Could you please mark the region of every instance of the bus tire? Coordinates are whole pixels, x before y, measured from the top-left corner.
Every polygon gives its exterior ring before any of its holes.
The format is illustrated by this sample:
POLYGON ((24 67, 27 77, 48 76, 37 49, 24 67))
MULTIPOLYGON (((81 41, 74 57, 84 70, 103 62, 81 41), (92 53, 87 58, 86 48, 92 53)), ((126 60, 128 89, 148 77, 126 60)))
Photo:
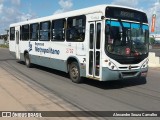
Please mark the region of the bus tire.
POLYGON ((29 53, 26 53, 25 56, 25 64, 29 69, 31 66, 31 61, 30 63, 29 53))
POLYGON ((81 83, 82 82, 82 78, 80 76, 80 71, 79 66, 77 62, 72 62, 69 66, 69 70, 70 80, 71 78, 72 82, 77 83, 81 83))

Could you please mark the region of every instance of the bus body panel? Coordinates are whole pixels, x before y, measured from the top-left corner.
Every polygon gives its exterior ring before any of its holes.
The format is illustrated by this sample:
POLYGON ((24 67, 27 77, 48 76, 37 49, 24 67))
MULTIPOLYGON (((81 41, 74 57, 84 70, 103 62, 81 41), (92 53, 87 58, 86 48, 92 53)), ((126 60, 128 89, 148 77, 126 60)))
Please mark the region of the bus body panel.
MULTIPOLYGON (((18 31, 20 32, 20 28, 22 25, 35 23, 39 23, 43 21, 51 21, 52 23, 52 20, 57 19, 63 18, 67 20, 69 16, 70 17, 73 17, 79 15, 84 15, 86 16, 86 20, 85 37, 83 42, 75 42, 67 41, 66 38, 63 42, 51 41, 53 40, 45 41, 33 41, 29 40, 27 41, 23 41, 20 39, 18 45, 15 39, 15 41, 10 40, 9 47, 10 52, 19 59, 24 61, 24 56, 27 51, 28 51, 31 62, 32 63, 50 68, 66 72, 67 74, 68 70, 68 63, 69 59, 73 59, 77 61, 79 65, 80 71, 80 76, 102 81, 119 80, 127 78, 139 77, 143 77, 141 73, 145 73, 148 71, 148 67, 142 68, 143 64, 147 65, 148 58, 144 59, 144 60, 137 64, 121 64, 119 63, 115 60, 106 55, 104 48, 106 35, 105 37, 105 26, 106 22, 103 18, 105 15, 105 11, 106 5, 102 5, 104 6, 99 6, 86 9, 78 11, 78 10, 73 12, 65 13, 58 15, 49 16, 49 17, 40 18, 19 23, 13 24, 9 27, 15 27, 15 35, 17 30, 18 31), (90 37, 92 31, 90 30, 92 25, 94 25, 93 42, 93 48, 90 48, 90 37), (101 26, 100 31, 100 48, 96 48, 97 46, 97 31, 99 30, 98 25, 100 25, 101 26), (109 65, 109 61, 117 69, 115 70, 111 69, 112 66, 109 65), (90 62, 91 55, 92 57, 91 61, 90 62)), ((19 32, 19 39, 20 37, 21 39, 20 34, 19 32)))

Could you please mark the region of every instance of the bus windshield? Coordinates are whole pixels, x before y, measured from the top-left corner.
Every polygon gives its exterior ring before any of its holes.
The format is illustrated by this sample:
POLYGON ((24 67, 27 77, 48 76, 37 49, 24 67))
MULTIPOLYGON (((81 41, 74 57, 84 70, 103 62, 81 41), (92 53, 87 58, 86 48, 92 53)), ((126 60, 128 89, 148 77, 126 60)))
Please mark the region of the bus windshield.
POLYGON ((148 25, 140 23, 123 22, 121 21, 106 20, 106 27, 105 32, 106 30, 105 45, 105 51, 106 51, 112 54, 126 56, 136 56, 146 54, 148 53, 148 43, 149 29, 148 25))

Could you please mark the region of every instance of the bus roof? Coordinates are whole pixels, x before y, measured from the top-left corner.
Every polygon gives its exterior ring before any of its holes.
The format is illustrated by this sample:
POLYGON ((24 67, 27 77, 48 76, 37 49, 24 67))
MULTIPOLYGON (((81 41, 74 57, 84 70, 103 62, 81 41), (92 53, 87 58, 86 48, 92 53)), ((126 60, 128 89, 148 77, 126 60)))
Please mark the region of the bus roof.
POLYGON ((144 11, 129 7, 116 5, 111 5, 105 4, 103 5, 99 5, 91 7, 80 9, 67 12, 56 14, 52 14, 54 15, 39 18, 35 19, 28 20, 16 23, 11 24, 10 27, 12 27, 22 25, 33 23, 46 21, 54 19, 58 19, 70 17, 75 16, 89 14, 94 13, 98 13, 98 12, 103 14, 104 16, 106 7, 117 7, 122 8, 131 9, 145 13, 144 12, 144 11))

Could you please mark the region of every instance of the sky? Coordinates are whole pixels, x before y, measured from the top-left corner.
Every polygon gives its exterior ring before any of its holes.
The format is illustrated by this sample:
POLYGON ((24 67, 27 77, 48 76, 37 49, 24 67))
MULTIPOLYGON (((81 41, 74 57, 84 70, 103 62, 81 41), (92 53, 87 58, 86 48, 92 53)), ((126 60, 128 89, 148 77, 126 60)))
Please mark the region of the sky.
POLYGON ((80 9, 92 6, 104 4, 108 4, 121 5, 131 7, 142 10, 147 13, 148 18, 149 20, 149 24, 151 24, 151 19, 153 14, 156 10, 156 33, 160 33, 160 4, 157 3, 160 2, 160 0, 0 0, 0 34, 5 34, 6 32, 5 30, 9 29, 9 25, 12 23, 28 20, 26 19, 32 19, 36 18, 43 17, 64 12, 74 10, 80 9))

